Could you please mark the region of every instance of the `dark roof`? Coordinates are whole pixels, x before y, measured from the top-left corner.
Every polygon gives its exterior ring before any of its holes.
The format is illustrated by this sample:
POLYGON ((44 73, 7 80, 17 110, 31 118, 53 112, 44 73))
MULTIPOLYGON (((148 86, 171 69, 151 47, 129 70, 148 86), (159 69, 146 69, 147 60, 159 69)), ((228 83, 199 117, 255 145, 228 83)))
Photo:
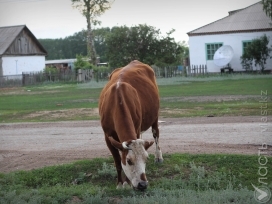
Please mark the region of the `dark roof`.
POLYGON ((26 25, 16 25, 18 26, 14 26, 0 27, 0 56, 4 54, 6 51, 11 45, 19 34, 25 29, 40 49, 46 55, 47 55, 47 51, 44 48, 32 33, 27 27, 26 25))
POLYGON ((189 36, 202 35, 216 34, 225 33, 250 32, 263 31, 272 31, 272 21, 266 14, 263 10, 263 6, 261 2, 261 1, 254 4, 243 9, 239 9, 234 11, 230 11, 228 16, 223 18, 204 26, 194 30, 187 33, 189 36))

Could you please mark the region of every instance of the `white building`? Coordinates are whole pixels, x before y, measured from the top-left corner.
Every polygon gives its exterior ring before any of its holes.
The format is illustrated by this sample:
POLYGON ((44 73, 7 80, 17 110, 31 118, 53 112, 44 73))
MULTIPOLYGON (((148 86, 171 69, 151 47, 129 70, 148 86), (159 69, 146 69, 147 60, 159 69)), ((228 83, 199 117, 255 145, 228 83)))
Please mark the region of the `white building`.
POLYGON ((31 32, 25 25, 19 25, 21 26, 0 27, 0 76, 19 75, 23 72, 33 72, 42 71, 45 67, 45 57, 47 54, 46 50, 43 47, 31 32))
MULTIPOLYGON (((219 47, 224 45, 228 45, 232 47, 234 52, 234 55, 230 63, 231 68, 235 71, 245 71, 242 66, 240 58, 246 45, 255 38, 259 38, 265 34, 270 39, 269 46, 270 48, 272 45, 272 20, 267 16, 263 10, 263 6, 261 1, 246 8, 233 11, 230 11, 228 17, 223 18, 204 26, 187 33, 189 37, 190 63, 192 65, 207 65, 207 72, 220 72, 221 67, 214 65, 213 58, 214 54, 219 47)), ((266 70, 272 70, 272 59, 267 59, 266 70)), ((254 66, 254 71, 257 68, 254 66)))

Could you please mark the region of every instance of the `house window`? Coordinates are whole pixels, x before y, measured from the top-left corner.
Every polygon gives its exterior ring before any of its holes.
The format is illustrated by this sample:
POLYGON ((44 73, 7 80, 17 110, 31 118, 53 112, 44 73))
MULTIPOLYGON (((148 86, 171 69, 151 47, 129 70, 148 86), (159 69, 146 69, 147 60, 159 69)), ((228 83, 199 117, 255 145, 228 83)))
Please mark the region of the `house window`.
POLYGON ((206 59, 209 60, 213 60, 213 57, 218 48, 222 46, 224 44, 222 43, 208 43, 210 44, 206 44, 206 59))
POLYGON ((253 42, 251 41, 243 41, 242 43, 242 47, 243 51, 242 49, 243 53, 242 51, 243 54, 247 46, 251 44, 253 42))

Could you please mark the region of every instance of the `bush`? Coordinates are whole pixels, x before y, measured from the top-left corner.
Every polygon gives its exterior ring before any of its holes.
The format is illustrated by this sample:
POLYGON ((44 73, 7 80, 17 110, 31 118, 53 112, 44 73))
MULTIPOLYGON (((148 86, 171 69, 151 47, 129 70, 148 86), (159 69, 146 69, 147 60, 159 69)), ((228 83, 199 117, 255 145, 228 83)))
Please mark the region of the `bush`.
POLYGON ((97 174, 92 176, 93 179, 102 178, 115 178, 116 176, 116 170, 114 166, 113 165, 109 165, 105 162, 103 162, 102 169, 98 169, 97 174))
POLYGON ((50 66, 49 67, 45 67, 43 71, 43 73, 48 74, 57 74, 58 73, 58 69, 54 67, 50 66))
POLYGON ((248 70, 252 70, 252 65, 254 60, 255 64, 256 67, 257 65, 260 67, 260 71, 263 72, 265 68, 266 62, 266 60, 270 57, 270 53, 272 50, 272 48, 269 48, 268 46, 269 42, 269 38, 265 35, 262 36, 262 37, 254 39, 252 41, 245 49, 243 54, 241 57, 241 63, 244 69, 248 70))
POLYGON ((79 69, 91 69, 93 68, 91 64, 87 61, 87 58, 85 58, 80 54, 81 55, 76 55, 76 62, 75 60, 74 65, 76 70, 79 69))

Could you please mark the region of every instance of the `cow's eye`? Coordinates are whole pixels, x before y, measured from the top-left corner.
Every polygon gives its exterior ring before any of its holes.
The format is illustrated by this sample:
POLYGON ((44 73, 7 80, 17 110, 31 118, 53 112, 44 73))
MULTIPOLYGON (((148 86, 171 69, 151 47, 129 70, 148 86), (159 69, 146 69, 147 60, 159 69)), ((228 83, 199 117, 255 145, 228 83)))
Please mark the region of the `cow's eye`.
POLYGON ((128 158, 127 162, 129 165, 133 165, 133 162, 129 159, 128 158))

